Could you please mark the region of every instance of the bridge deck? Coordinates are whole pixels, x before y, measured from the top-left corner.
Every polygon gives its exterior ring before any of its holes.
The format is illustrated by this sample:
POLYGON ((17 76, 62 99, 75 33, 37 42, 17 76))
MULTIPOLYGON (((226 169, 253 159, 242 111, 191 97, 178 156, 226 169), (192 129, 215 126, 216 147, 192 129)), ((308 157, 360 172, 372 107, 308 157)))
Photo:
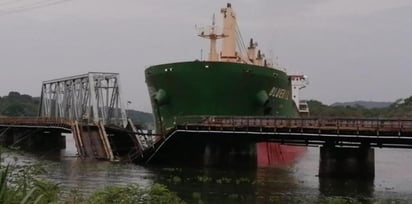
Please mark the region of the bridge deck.
POLYGON ((140 158, 143 153, 143 148, 148 148, 148 140, 144 141, 144 145, 141 145, 138 136, 145 135, 144 133, 129 129, 115 126, 105 126, 102 122, 94 123, 80 123, 74 120, 70 120, 57 118, 37 117, 0 117, 0 141, 10 138, 9 140, 14 140, 15 135, 26 135, 18 141, 20 142, 24 140, 29 140, 30 137, 41 138, 38 140, 48 140, 54 136, 43 134, 45 133, 53 131, 56 137, 62 133, 72 133, 78 153, 81 158, 90 158, 110 160, 111 161, 119 159, 126 160, 135 160, 136 158, 140 158), (40 134, 40 137, 35 136, 35 134, 40 134), (129 155, 135 155, 132 157, 129 155))
POLYGON ((190 123, 178 124, 173 131, 176 133, 197 134, 231 135, 235 139, 245 139, 257 141, 270 141, 284 143, 289 143, 307 145, 313 144, 320 145, 327 143, 331 143, 344 146, 359 146, 363 145, 381 147, 389 147, 412 148, 412 120, 396 119, 332 119, 310 118, 287 118, 253 117, 225 117, 211 116, 198 123, 190 123))

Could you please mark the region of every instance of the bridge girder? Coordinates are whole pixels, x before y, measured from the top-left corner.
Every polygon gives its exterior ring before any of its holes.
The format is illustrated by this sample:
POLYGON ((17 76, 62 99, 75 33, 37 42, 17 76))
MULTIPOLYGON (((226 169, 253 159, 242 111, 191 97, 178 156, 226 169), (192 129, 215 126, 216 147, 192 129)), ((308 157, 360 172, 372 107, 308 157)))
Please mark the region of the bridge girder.
POLYGON ((80 121, 90 123, 96 123, 101 121, 106 125, 116 125, 125 127, 127 123, 127 119, 125 107, 122 97, 121 91, 120 78, 118 73, 89 72, 89 73, 81 75, 46 81, 45 80, 42 84, 40 110, 39 111, 40 116, 54 118, 62 118, 80 121))

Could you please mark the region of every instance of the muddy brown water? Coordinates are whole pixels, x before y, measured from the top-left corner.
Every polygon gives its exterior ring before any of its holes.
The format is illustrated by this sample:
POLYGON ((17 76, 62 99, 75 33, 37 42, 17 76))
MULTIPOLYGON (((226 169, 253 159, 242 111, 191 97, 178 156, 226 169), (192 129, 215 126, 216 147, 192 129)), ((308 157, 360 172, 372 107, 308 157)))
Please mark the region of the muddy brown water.
POLYGON ((317 177, 319 165, 319 147, 309 147, 305 153, 295 163, 285 166, 252 169, 234 168, 206 168, 166 167, 142 166, 131 164, 112 163, 101 161, 84 161, 77 158, 74 145, 68 136, 66 149, 62 151, 58 157, 49 157, 49 155, 39 155, 19 156, 21 160, 46 160, 47 174, 42 176, 59 183, 64 192, 74 188, 87 195, 97 189, 110 185, 125 185, 134 183, 147 187, 154 183, 164 184, 171 190, 175 192, 188 203, 316 203, 326 199, 335 199, 356 200, 365 203, 372 203, 378 201, 388 201, 398 203, 412 203, 412 150, 406 149, 375 149, 375 180, 321 178, 317 177))

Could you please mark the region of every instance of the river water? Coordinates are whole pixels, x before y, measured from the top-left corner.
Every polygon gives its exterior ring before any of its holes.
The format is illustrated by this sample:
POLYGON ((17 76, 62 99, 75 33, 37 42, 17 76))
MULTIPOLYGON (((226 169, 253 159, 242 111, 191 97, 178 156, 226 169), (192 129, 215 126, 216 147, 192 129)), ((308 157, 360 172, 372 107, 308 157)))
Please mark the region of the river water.
POLYGON ((142 186, 147 187, 154 183, 164 184, 171 190, 175 192, 188 203, 315 203, 328 199, 340 199, 355 200, 368 203, 379 201, 402 203, 412 203, 412 150, 396 149, 375 149, 375 180, 326 179, 318 177, 319 153, 319 147, 308 147, 307 151, 291 165, 277 167, 252 169, 228 168, 191 168, 169 167, 155 167, 97 161, 82 161, 76 157, 76 151, 71 137, 67 137, 67 147, 58 158, 45 155, 26 156, 33 160, 47 160, 45 177, 59 183, 63 190, 76 189, 86 194, 108 185, 125 185, 131 183, 136 183, 142 186))

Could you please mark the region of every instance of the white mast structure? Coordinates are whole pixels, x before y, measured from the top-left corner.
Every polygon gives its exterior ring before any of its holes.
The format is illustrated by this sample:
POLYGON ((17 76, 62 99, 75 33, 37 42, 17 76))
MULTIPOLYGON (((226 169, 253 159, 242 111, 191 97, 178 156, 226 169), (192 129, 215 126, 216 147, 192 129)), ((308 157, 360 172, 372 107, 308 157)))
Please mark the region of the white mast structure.
POLYGON ((217 41, 217 39, 220 39, 226 37, 226 35, 222 34, 216 34, 215 17, 213 14, 212 25, 209 30, 210 31, 202 31, 198 36, 208 39, 210 39, 210 45, 209 56, 208 60, 211 61, 219 61, 219 58, 216 47, 217 41))
POLYGON ((239 61, 238 60, 238 54, 236 51, 236 47, 237 37, 236 30, 237 26, 236 20, 236 16, 232 8, 230 3, 228 3, 226 8, 222 8, 221 11, 223 15, 223 24, 224 22, 223 29, 223 33, 229 36, 223 39, 223 43, 221 55, 221 57, 222 61, 235 62, 239 61))
POLYGON ((226 8, 222 8, 221 12, 223 15, 223 34, 218 34, 217 29, 215 23, 215 16, 213 16, 212 26, 208 29, 203 29, 198 36, 203 38, 210 39, 209 61, 219 61, 252 64, 260 66, 268 66, 264 57, 265 55, 259 50, 256 52, 257 43, 250 39, 249 47, 247 49, 242 42, 236 19, 236 15, 232 8, 231 4, 229 2, 226 8), (217 40, 223 38, 222 48, 219 56, 217 49, 217 40), (245 50, 242 53, 242 48, 245 50))

